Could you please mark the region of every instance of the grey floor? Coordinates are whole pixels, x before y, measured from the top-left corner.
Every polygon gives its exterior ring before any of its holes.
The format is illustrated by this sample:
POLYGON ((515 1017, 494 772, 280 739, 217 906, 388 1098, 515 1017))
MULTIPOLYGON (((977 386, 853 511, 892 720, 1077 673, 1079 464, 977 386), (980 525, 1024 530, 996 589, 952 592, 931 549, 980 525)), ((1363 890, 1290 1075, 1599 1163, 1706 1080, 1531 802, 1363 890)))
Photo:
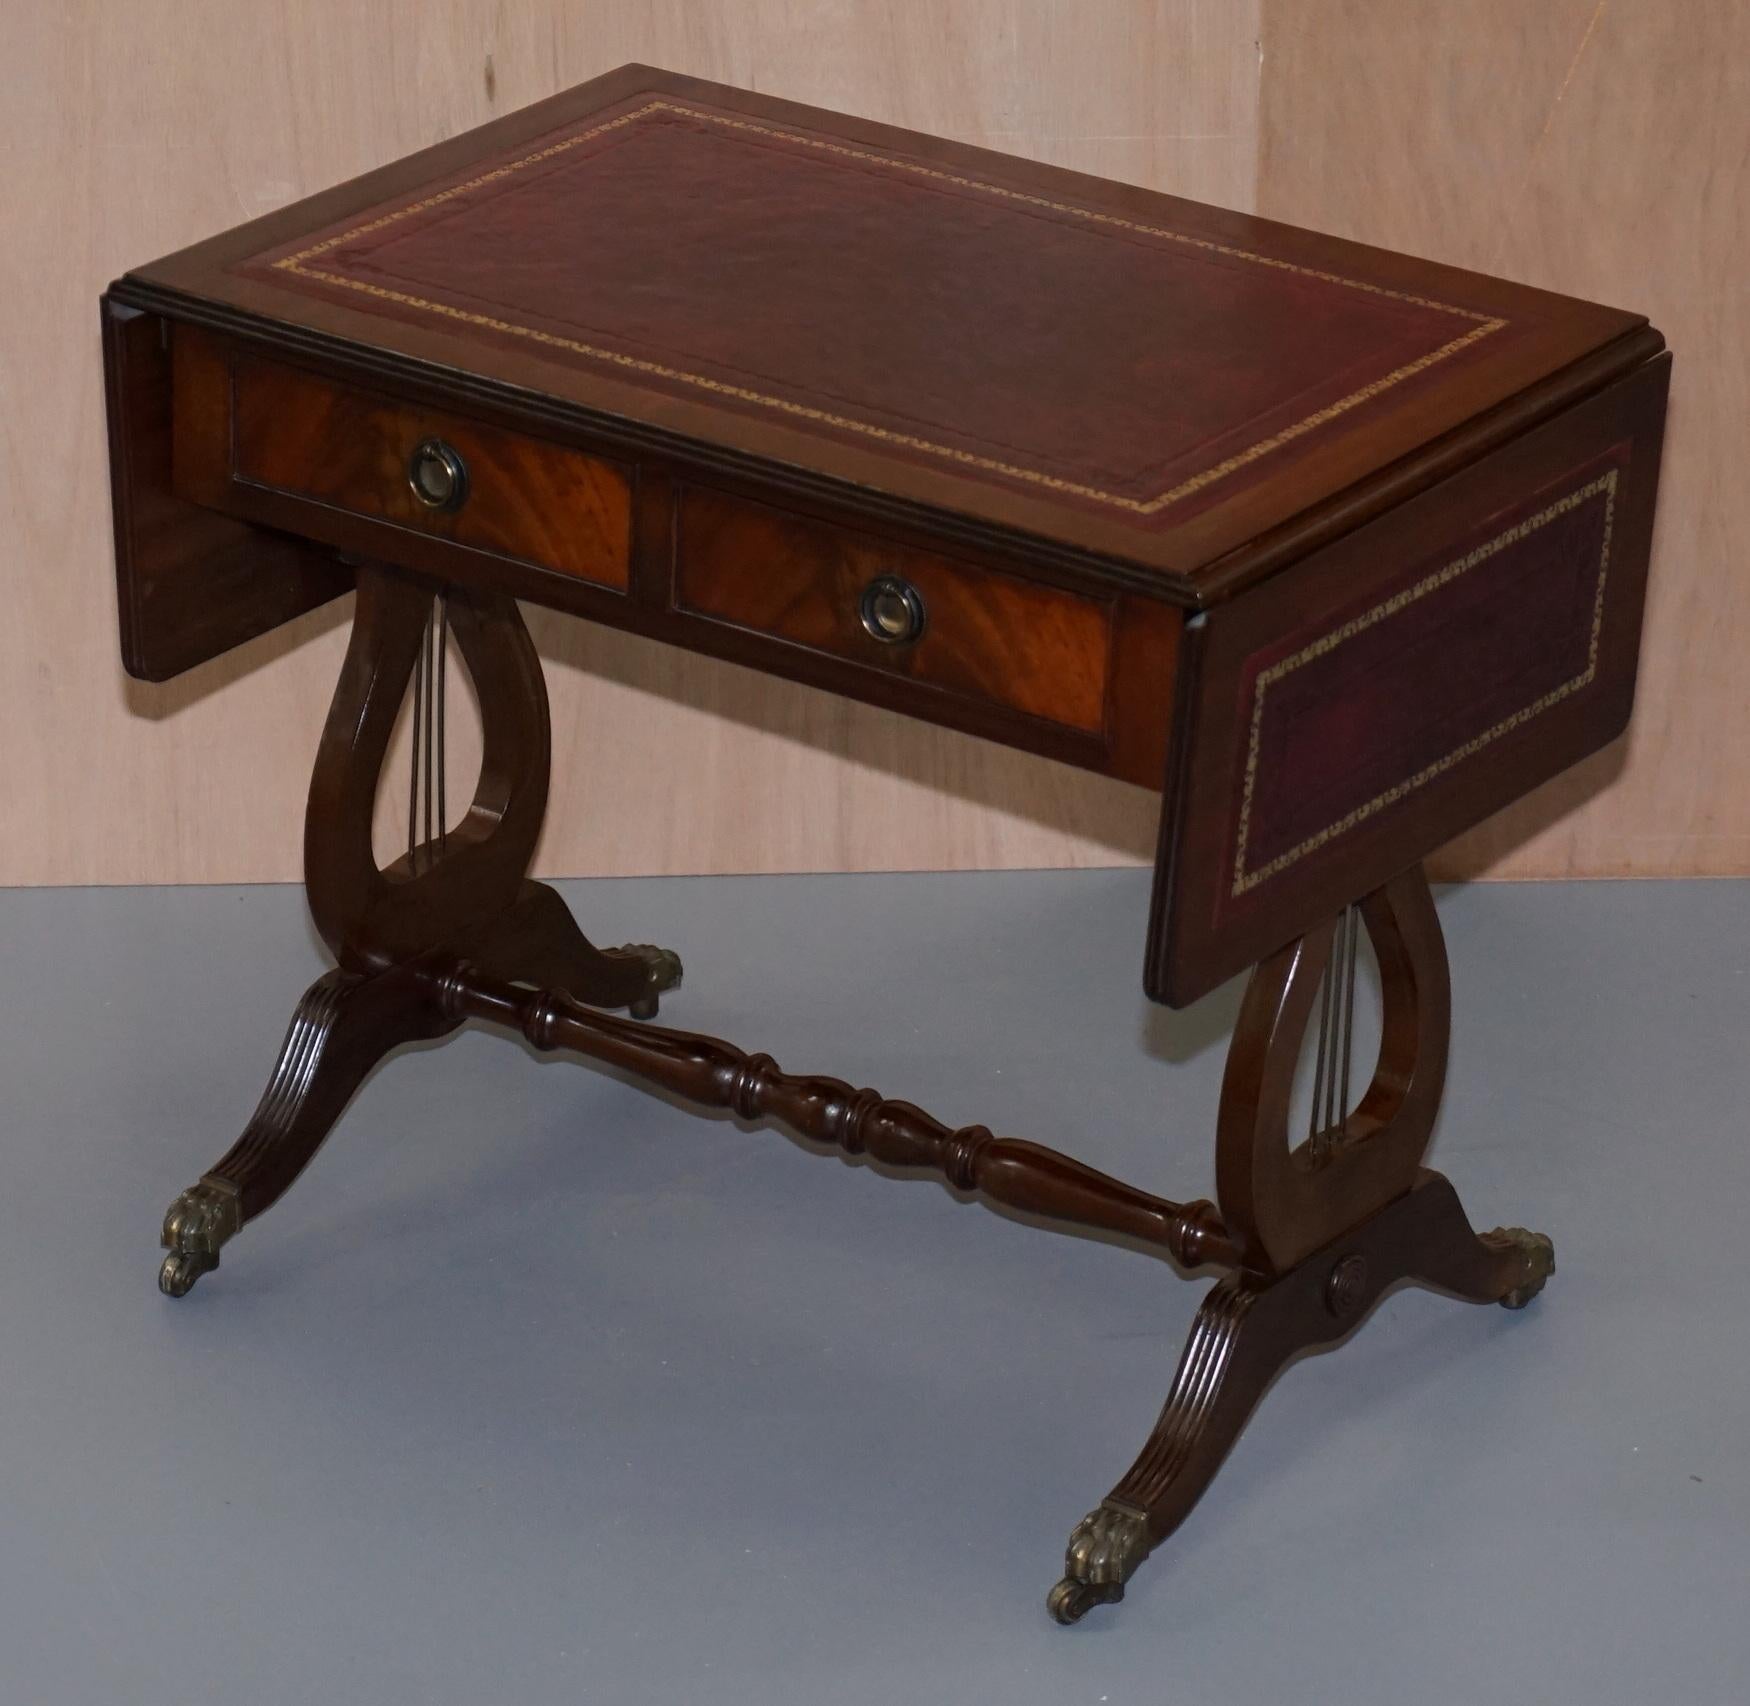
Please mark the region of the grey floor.
MULTIPOLYGON (((888 1181, 482 1032, 395 1058, 371 1080, 309 1175, 179 1304, 155 1292, 156 1225, 169 1197, 218 1157, 253 1104, 293 1000, 321 963, 295 889, 0 892, 0 1706, 147 1701, 348 1703, 1309 1701, 1412 1706, 1475 1700, 1740 1706, 1750 1695, 1750 1305, 1742 1227, 1750 1201, 1750 884, 1478 887, 1442 895, 1457 990, 1453 1073, 1436 1155, 1482 1226, 1519 1221, 1554 1234, 1560 1272, 1523 1315, 1400 1293, 1341 1352, 1300 1363, 1274 1389, 1211 1494, 1118 1606, 1061 1631, 1043 1613, 1067 1532, 1146 1437, 1201 1289, 1130 1252, 1019 1227, 924 1184, 888 1181)), ((598 938, 663 941, 683 952, 689 979, 663 1016, 1072 1152, 1167 1195, 1208 1191, 1211 1122, 1235 987, 1178 1016, 1151 1009, 1138 990, 1144 875, 1095 873, 596 882, 567 890, 598 938)))

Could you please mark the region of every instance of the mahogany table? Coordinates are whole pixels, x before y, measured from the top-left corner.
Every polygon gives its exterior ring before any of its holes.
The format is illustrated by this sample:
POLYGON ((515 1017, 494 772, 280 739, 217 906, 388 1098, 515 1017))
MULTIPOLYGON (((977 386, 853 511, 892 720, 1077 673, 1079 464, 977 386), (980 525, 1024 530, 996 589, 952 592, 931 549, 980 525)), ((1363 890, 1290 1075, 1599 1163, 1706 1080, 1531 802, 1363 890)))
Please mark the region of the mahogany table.
POLYGON ((1065 1622, 1111 1599, 1200 1496, 1271 1378, 1292 1355, 1345 1338, 1387 1288, 1411 1279, 1478 1302, 1527 1303, 1554 1267, 1549 1239, 1515 1228, 1474 1234, 1449 1182, 1421 1165, 1442 1090, 1450 1016, 1447 961, 1421 861, 1432 849, 1620 734, 1631 709, 1670 357, 1641 317, 1247 216, 633 65, 128 274, 103 299, 122 650, 131 674, 161 681, 356 588, 354 629, 312 778, 304 849, 310 909, 338 964, 303 997, 265 1096, 241 1139, 167 1214, 162 1289, 180 1297, 301 1172, 369 1068, 393 1047, 480 1019, 634 1073, 690 1101, 760 1117, 1007 1210, 1216 1272, 1155 1430, 1113 1492, 1075 1528, 1050 1610, 1065 1622), (553 891, 525 876, 549 789, 548 704, 516 599, 530 600, 1160 790, 1160 840, 1142 976, 1152 999, 1181 1006, 1251 965, 1216 1120, 1217 1203, 1162 1201, 1035 1143, 942 1125, 912 1105, 648 1021, 681 965, 665 948, 592 946, 553 891), (455 825, 443 795, 442 706, 450 641, 475 682, 485 733, 479 791, 455 825), (392 728, 411 691, 415 734, 407 852, 383 870, 372 853, 372 806, 392 728), (1353 981, 1361 927, 1379 965, 1384 1025, 1376 1063, 1351 1084, 1353 981), (1313 1114, 1304 1134, 1289 1131, 1295 1065, 1316 1034, 1313 1114))

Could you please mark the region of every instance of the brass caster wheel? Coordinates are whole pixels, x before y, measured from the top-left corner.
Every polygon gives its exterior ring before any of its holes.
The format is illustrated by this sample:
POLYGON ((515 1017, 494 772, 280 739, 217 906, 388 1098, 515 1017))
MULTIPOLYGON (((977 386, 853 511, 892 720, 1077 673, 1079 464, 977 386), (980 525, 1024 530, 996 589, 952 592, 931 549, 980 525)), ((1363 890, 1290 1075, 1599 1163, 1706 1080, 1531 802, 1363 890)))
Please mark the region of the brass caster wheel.
POLYGON ((165 1257, 160 1267, 158 1283, 162 1294, 174 1298, 186 1296, 201 1275, 218 1265, 216 1259, 208 1259, 199 1255, 178 1251, 174 1251, 165 1257))
POLYGON ((627 1009, 631 1017, 641 1020, 654 1019, 658 1014, 660 993, 681 986, 683 969, 681 961, 673 951, 647 944, 629 944, 615 951, 619 955, 632 955, 643 959, 646 965, 647 988, 645 993, 629 1003, 627 1009))
POLYGON ((1054 1620, 1061 1625, 1072 1625, 1096 1605, 1122 1601, 1125 1588, 1115 1584, 1094 1584, 1066 1577, 1053 1588, 1047 1598, 1047 1607, 1054 1620))
POLYGON ((1555 1269, 1553 1243, 1547 1236, 1518 1228, 1500 1228, 1490 1238, 1509 1241, 1518 1251, 1522 1264, 1522 1279, 1500 1298, 1501 1307, 1513 1310, 1522 1309, 1538 1295, 1555 1269))
POLYGON ((162 1225, 161 1244, 169 1252, 159 1269, 159 1289, 164 1295, 175 1298, 184 1297, 202 1275, 218 1266, 220 1247, 241 1228, 242 1220, 238 1193, 225 1181, 208 1178, 181 1194, 171 1206, 162 1225))
POLYGON ((1065 1576, 1048 1594, 1047 1607, 1058 1624, 1073 1624, 1095 1605, 1118 1602, 1124 1598, 1125 1584, 1150 1551, 1147 1519, 1140 1510, 1109 1500, 1088 1514, 1072 1533, 1065 1555, 1065 1576))

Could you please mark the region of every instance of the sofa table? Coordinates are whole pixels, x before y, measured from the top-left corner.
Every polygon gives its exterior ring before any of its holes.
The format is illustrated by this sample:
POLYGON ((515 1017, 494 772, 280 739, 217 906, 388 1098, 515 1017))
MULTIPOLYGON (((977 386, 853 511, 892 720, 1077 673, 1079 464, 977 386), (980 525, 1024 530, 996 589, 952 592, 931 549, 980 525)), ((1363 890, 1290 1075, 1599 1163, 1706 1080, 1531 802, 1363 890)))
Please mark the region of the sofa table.
POLYGON ((1113 1599, 1205 1489, 1265 1387, 1291 1356, 1343 1339, 1399 1281, 1518 1308, 1553 1271, 1549 1239, 1514 1228, 1476 1235, 1447 1180, 1422 1166, 1443 1084, 1449 1016, 1448 964, 1421 860, 1437 846, 1619 735, 1631 710, 1670 358, 1641 317, 1263 220, 632 65, 126 275, 102 301, 122 647, 131 674, 162 681, 351 590, 355 624, 311 782, 304 853, 310 908, 337 965, 303 997, 264 1098, 237 1144, 169 1209, 161 1288, 180 1297, 301 1172, 369 1069, 395 1046, 482 1020, 903 1172, 936 1173, 956 1194, 1215 1273, 1159 1420, 1132 1468, 1075 1531, 1049 1608, 1063 1622, 1113 1599), (1217 1201, 1163 1201, 1029 1141, 941 1124, 913 1105, 650 1021, 682 968, 665 946, 596 947, 528 868, 549 789, 548 705, 521 598, 1159 790, 1163 811, 1142 975, 1149 997, 1179 1007, 1250 966, 1216 1117, 1217 1201), (473 678, 484 726, 481 777, 464 813, 443 797, 443 709, 451 651, 473 678), (372 808, 394 725, 412 695, 407 851, 383 869, 372 851, 372 808), (1378 964, 1383 1018, 1377 1061, 1351 1064, 1355 967, 1363 930, 1378 964), (1289 1130, 1302 1048, 1314 1055, 1312 1118, 1289 1130))

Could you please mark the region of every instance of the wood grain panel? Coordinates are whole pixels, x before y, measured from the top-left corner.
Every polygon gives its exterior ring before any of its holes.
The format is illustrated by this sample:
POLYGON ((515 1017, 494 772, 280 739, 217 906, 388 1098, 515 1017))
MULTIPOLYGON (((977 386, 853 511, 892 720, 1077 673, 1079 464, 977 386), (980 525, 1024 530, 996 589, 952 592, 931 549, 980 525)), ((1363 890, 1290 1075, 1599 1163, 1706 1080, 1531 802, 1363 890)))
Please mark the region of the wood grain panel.
MULTIPOLYGON (((184 326, 175 335, 177 489, 199 501, 223 508, 235 482, 317 500, 304 523, 308 537, 322 538, 327 507, 623 590, 629 585, 631 470, 568 447, 317 377, 275 362, 230 356, 218 341, 184 326), (453 510, 435 510, 416 498, 407 471, 415 447, 433 436, 454 449, 467 473, 464 500, 453 510)), ((387 535, 372 549, 394 557, 394 540, 387 535)))
MULTIPOLYGON (((125 8, 64 0, 15 0, 0 9, 0 57, 9 79, 0 111, 0 297, 9 307, 0 331, 0 509, 11 599, 0 632, 1 883, 286 880, 298 875, 303 790, 344 642, 344 600, 163 687, 126 681, 117 657, 96 316, 98 292, 122 270, 633 59, 653 62, 1232 206, 1249 206, 1255 177, 1258 0, 914 0, 726 0, 720 5, 464 0, 448 5, 295 0, 264 10, 217 0, 144 0, 125 8)), ((1147 860, 1158 803, 1147 791, 543 612, 532 624, 551 666, 557 782, 540 864, 547 873, 1083 865, 1147 860)), ((451 718, 457 799, 471 741, 451 718)))
POLYGON ((1113 604, 1005 576, 857 531, 801 518, 704 488, 684 488, 679 501, 676 601, 679 608, 958 694, 1007 707, 1097 736, 1105 729, 1113 604), (866 633, 858 611, 865 587, 884 577, 898 577, 915 589, 923 616, 921 635, 906 644, 887 643, 866 633))
POLYGON ((1741 465, 1750 412, 1750 128, 1750 10, 1738 0, 1545 0, 1422 0, 1389 8, 1367 0, 1267 0, 1259 212, 1647 312, 1676 354, 1637 706, 1628 741, 1597 755, 1450 846, 1436 865, 1444 876, 1659 876, 1750 872, 1750 732, 1742 661, 1750 647, 1750 584, 1739 570, 1750 505, 1741 465))

